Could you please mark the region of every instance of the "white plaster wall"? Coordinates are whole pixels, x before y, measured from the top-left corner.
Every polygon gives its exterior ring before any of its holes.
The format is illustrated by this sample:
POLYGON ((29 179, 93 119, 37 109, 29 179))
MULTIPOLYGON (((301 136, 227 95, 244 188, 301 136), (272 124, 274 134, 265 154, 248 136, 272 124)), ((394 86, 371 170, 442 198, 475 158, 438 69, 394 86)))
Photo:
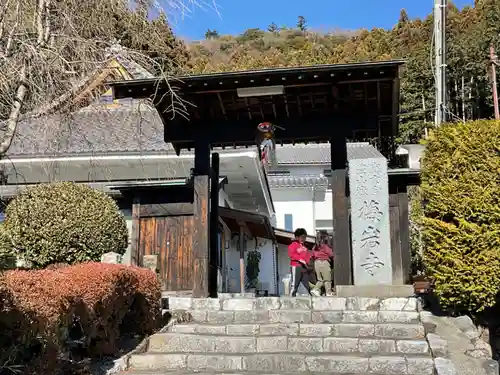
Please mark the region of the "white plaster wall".
POLYGON ((324 188, 312 189, 314 188, 281 188, 279 189, 273 189, 272 192, 276 213, 276 226, 281 229, 285 229, 285 214, 291 214, 293 218, 293 229, 300 228, 305 228, 308 233, 314 235, 316 228, 316 221, 319 220, 331 222, 333 217, 332 212, 332 191, 324 188))
MULTIPOLYGON (((258 249, 258 250, 261 255, 259 279, 260 284, 259 289, 264 290, 268 290, 268 294, 276 294, 276 269, 275 271, 276 263, 274 245, 271 240, 268 239, 258 238, 258 243, 264 245, 258 249)), ((251 250, 250 245, 254 245, 254 241, 250 241, 249 245, 248 250, 251 250)))
POLYGON ((278 228, 285 229, 285 214, 291 214, 293 218, 293 229, 300 228, 304 228, 311 233, 314 231, 313 215, 314 207, 312 197, 312 189, 308 188, 281 188, 272 190, 272 196, 274 203, 276 214, 276 223, 278 228))
MULTIPOLYGON (((314 235, 316 228, 316 220, 331 222, 333 217, 332 210, 332 194, 331 190, 324 187, 299 187, 295 188, 291 187, 289 188, 276 188, 271 190, 272 198, 274 203, 276 214, 276 226, 281 229, 285 229, 285 214, 291 214, 293 217, 293 229, 300 228, 306 228, 307 232, 314 235)), ((330 165, 310 165, 308 166, 288 166, 280 168, 283 171, 288 171, 291 176, 319 176, 325 173, 325 170, 329 170, 330 165)))
MULTIPOLYGON (((258 250, 261 255, 259 279, 260 287, 263 290, 268 290, 269 294, 276 294, 275 270, 276 264, 274 257, 273 244, 269 239, 258 238, 258 243, 264 245, 258 249, 258 250)), ((235 293, 240 293, 240 253, 237 247, 237 238, 232 243, 230 248, 226 250, 226 261, 228 272, 228 292, 235 293)), ((246 252, 255 248, 255 240, 252 239, 245 242, 245 268, 246 266, 246 252)))

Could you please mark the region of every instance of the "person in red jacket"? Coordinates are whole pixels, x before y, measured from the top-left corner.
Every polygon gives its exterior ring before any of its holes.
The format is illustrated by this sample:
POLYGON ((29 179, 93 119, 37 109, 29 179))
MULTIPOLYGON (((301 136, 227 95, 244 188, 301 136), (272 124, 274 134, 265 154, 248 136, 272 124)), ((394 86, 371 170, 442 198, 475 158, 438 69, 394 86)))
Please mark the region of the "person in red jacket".
POLYGON ((314 267, 318 281, 315 286, 313 292, 321 294, 321 290, 324 285, 327 297, 332 295, 332 273, 334 254, 332 249, 329 245, 329 234, 325 231, 320 231, 318 234, 318 238, 317 243, 313 249, 314 267))
POLYGON ((293 289, 292 290, 292 297, 295 297, 300 283, 305 287, 309 294, 319 295, 316 290, 312 291, 311 285, 315 286, 311 282, 311 275, 314 271, 310 265, 311 259, 311 254, 308 249, 304 246, 307 237, 307 233, 305 229, 299 228, 294 232, 295 240, 288 246, 288 252, 290 259, 293 289))

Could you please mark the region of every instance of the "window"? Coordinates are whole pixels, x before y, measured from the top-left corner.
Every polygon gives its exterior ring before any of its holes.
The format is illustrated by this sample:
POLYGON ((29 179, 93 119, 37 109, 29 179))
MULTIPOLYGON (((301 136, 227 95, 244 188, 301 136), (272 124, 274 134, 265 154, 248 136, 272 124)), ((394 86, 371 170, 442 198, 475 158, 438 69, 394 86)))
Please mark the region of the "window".
POLYGON ((284 217, 284 224, 285 228, 283 228, 287 231, 292 232, 294 231, 293 226, 293 215, 291 214, 285 214, 284 217))

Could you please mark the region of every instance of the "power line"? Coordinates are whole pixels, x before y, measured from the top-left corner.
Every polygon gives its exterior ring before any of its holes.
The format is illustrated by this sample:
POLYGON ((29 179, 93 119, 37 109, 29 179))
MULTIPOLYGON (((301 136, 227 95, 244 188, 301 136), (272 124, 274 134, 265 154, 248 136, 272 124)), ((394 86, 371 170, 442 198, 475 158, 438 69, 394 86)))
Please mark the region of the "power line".
POLYGON ((446 16, 447 0, 434 0, 434 29, 435 65, 435 78, 436 94, 435 117, 435 124, 437 128, 444 122, 446 122, 446 108, 447 102, 446 91, 446 45, 446 16))
POLYGON ((498 120, 500 119, 500 114, 498 98, 497 84, 496 73, 496 67, 499 63, 498 64, 497 58, 493 45, 491 45, 490 48, 490 57, 491 67, 492 89, 493 101, 494 107, 495 119, 498 120))

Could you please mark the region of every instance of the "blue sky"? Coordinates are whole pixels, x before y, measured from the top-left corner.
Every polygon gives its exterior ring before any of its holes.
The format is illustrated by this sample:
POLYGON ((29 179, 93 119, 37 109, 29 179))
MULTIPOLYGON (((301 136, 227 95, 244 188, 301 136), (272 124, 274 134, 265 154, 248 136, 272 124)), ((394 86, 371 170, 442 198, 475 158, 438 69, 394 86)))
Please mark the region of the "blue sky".
MULTIPOLYGON (((197 8, 183 17, 177 16, 172 20, 174 30, 180 36, 191 40, 202 39, 207 29, 215 29, 221 34, 241 34, 245 29, 258 27, 265 30, 272 21, 279 25, 295 26, 297 18, 300 14, 306 18, 309 28, 323 30, 368 28, 377 27, 389 28, 398 20, 400 9, 405 8, 411 17, 423 17, 431 12, 433 5, 433 0, 359 0, 353 1, 335 0, 216 0, 218 12, 206 6, 202 9, 197 8)), ((460 7, 473 3, 474 0, 454 0, 455 4, 460 7)), ((212 0, 203 0, 211 5, 212 0)))

